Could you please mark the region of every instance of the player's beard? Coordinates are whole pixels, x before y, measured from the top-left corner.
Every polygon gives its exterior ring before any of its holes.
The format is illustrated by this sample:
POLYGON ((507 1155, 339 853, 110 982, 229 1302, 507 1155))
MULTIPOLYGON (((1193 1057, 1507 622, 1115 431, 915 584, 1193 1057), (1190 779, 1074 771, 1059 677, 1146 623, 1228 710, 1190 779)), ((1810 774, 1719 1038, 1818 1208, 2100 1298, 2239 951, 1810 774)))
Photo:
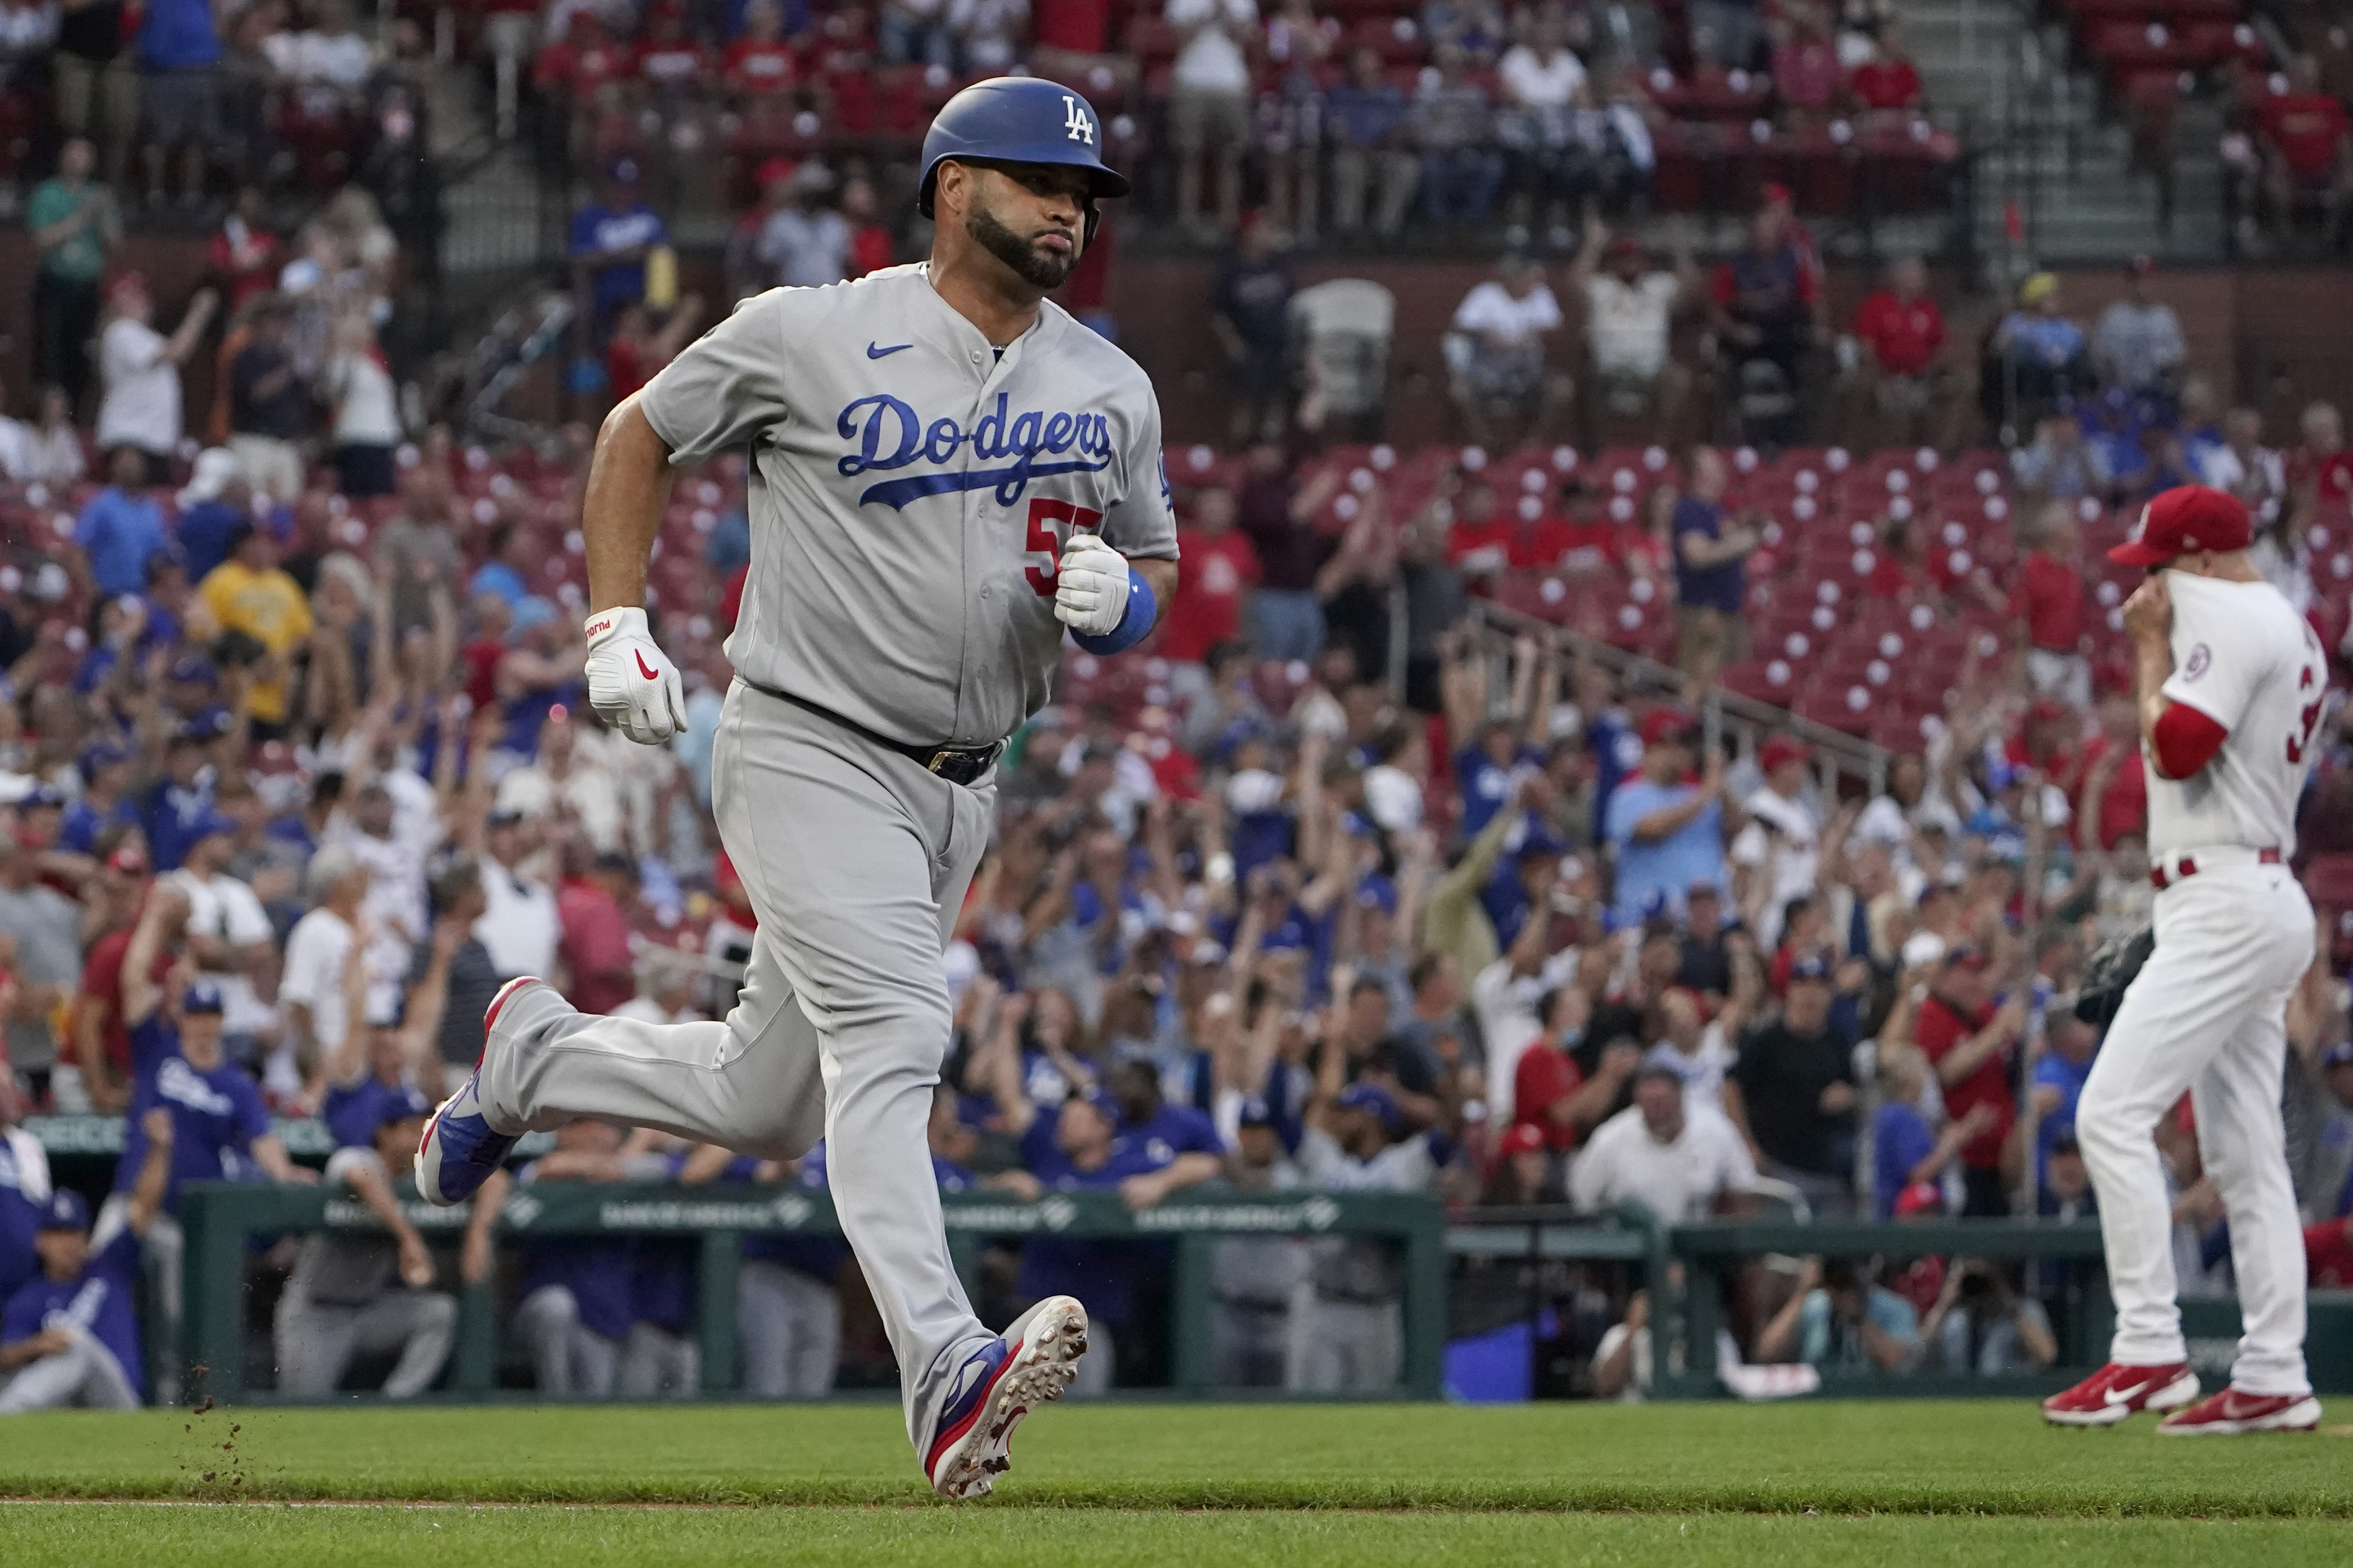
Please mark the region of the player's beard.
POLYGON ((1076 236, 1071 236, 1072 247, 1069 253, 1058 253, 1043 249, 1031 238, 1024 238, 1005 226, 986 206, 976 203, 969 213, 966 225, 969 236, 1005 263, 1031 286, 1050 293, 1066 280, 1078 260, 1079 242, 1076 236))

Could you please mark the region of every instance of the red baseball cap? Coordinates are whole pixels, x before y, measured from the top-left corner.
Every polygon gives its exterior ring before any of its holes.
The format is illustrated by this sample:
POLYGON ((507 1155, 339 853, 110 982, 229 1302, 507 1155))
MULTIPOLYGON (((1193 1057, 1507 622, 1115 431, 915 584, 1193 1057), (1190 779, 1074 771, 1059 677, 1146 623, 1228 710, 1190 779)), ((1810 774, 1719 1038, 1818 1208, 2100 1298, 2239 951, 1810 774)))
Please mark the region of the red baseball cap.
POLYGON ((1680 707, 1665 706, 1654 710, 1644 717, 1640 727, 1641 737, 1647 747, 1684 741, 1696 726, 1691 715, 1680 707))
POLYGON ((1777 205, 1794 205, 1792 194, 1788 186, 1779 182, 1767 181, 1762 184, 1759 194, 1760 206, 1771 206, 1777 205))
POLYGON ((1541 1129, 1532 1123, 1519 1122, 1509 1127, 1498 1142, 1499 1152, 1504 1155, 1542 1152, 1546 1146, 1546 1138, 1541 1129))
POLYGON ((2129 540, 2109 551, 2109 559, 2122 564, 2160 566, 2185 553, 2245 549, 2252 542, 2252 523, 2245 506, 2230 494, 2206 486, 2180 486, 2162 492, 2146 505, 2129 540))
POLYGON ((1788 735, 1775 735, 1760 748, 1757 758, 1760 771, 1768 775, 1789 762, 1805 762, 1810 754, 1801 742, 1788 735))
POLYGON ((1941 1189, 1933 1183, 1922 1182, 1907 1185, 1896 1195, 1893 1205, 1894 1216, 1900 1219, 1921 1212, 1941 1211, 1944 1205, 1944 1198, 1941 1189))

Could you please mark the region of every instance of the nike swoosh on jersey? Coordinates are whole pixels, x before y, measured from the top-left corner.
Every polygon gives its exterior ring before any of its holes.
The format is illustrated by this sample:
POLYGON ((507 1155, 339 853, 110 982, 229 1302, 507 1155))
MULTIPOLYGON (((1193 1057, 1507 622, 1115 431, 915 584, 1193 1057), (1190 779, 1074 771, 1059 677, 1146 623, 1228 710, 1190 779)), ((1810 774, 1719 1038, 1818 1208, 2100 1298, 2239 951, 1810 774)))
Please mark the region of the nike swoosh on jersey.
POLYGON ((867 349, 867 353, 870 360, 877 360, 913 346, 912 342, 882 348, 871 340, 867 349))
POLYGON ((638 650, 635 654, 637 664, 642 677, 650 682, 659 679, 659 675, 656 670, 649 667, 643 658, 642 651, 638 650))

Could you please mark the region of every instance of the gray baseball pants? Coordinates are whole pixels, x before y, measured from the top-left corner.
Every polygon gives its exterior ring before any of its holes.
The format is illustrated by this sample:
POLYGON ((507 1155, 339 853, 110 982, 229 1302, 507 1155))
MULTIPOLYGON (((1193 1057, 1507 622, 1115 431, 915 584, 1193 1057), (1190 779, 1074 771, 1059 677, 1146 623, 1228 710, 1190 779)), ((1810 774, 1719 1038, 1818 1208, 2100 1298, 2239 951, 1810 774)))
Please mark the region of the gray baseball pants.
POLYGON ((624 1345, 616 1384, 620 1398, 639 1401, 659 1398, 695 1399, 701 1394, 699 1347, 695 1341, 644 1321, 634 1324, 624 1345))
POLYGON ((835 1285, 794 1268, 764 1258, 744 1261, 739 1278, 738 1320, 743 1355, 744 1393, 766 1399, 820 1398, 831 1391, 837 1370, 840 1334, 840 1301, 835 1285))
POLYGON ((69 1349, 26 1363, 0 1387, 0 1415, 72 1407, 101 1409, 136 1409, 142 1403, 114 1354, 79 1325, 68 1325, 69 1349))
POLYGON ((398 1351, 398 1359, 381 1390, 388 1399, 411 1399, 428 1389, 448 1359, 459 1313, 455 1297, 440 1291, 394 1289, 364 1305, 318 1304, 301 1288, 290 1286, 278 1303, 274 1319, 280 1392, 298 1398, 331 1398, 354 1353, 398 1351))
POLYGON ((1335 1300, 1317 1294, 1312 1284, 1303 1284, 1293 1295, 1285 1385, 1293 1392, 1356 1392, 1395 1388, 1402 1373, 1402 1314, 1398 1303, 1366 1303, 1335 1300))
POLYGON ((598 1333, 581 1323, 576 1298, 566 1286, 548 1284, 533 1291, 517 1305, 513 1322, 533 1363, 537 1390, 544 1397, 610 1398, 615 1392, 625 1342, 598 1333))
POLYGON ((481 1087, 487 1113, 499 1130, 551 1130, 579 1115, 647 1126, 764 1158, 796 1158, 824 1136, 831 1199, 871 1289, 902 1371, 908 1436, 921 1449, 964 1362, 994 1339, 975 1316, 953 1268, 925 1131, 952 1026, 943 956, 954 919, 991 834, 994 785, 959 786, 826 719, 736 683, 727 693, 713 746, 713 807, 722 836, 760 922, 743 993, 725 1020, 662 1026, 578 1014, 538 988, 512 1000, 499 1025, 509 1047, 488 1056, 481 1087))

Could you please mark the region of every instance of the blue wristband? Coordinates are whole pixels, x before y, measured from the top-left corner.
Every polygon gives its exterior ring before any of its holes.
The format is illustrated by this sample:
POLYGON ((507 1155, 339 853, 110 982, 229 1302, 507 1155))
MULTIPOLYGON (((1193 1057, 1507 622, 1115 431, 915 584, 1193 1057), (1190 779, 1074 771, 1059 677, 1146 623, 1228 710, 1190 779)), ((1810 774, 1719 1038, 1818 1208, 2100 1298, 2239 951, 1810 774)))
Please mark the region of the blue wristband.
POLYGON ((1130 590, 1122 621, 1111 632, 1099 636, 1073 635, 1073 639, 1082 650, 1100 657, 1121 653, 1139 643, 1154 627, 1157 616, 1156 599, 1146 579, 1131 565, 1129 570, 1130 590))

